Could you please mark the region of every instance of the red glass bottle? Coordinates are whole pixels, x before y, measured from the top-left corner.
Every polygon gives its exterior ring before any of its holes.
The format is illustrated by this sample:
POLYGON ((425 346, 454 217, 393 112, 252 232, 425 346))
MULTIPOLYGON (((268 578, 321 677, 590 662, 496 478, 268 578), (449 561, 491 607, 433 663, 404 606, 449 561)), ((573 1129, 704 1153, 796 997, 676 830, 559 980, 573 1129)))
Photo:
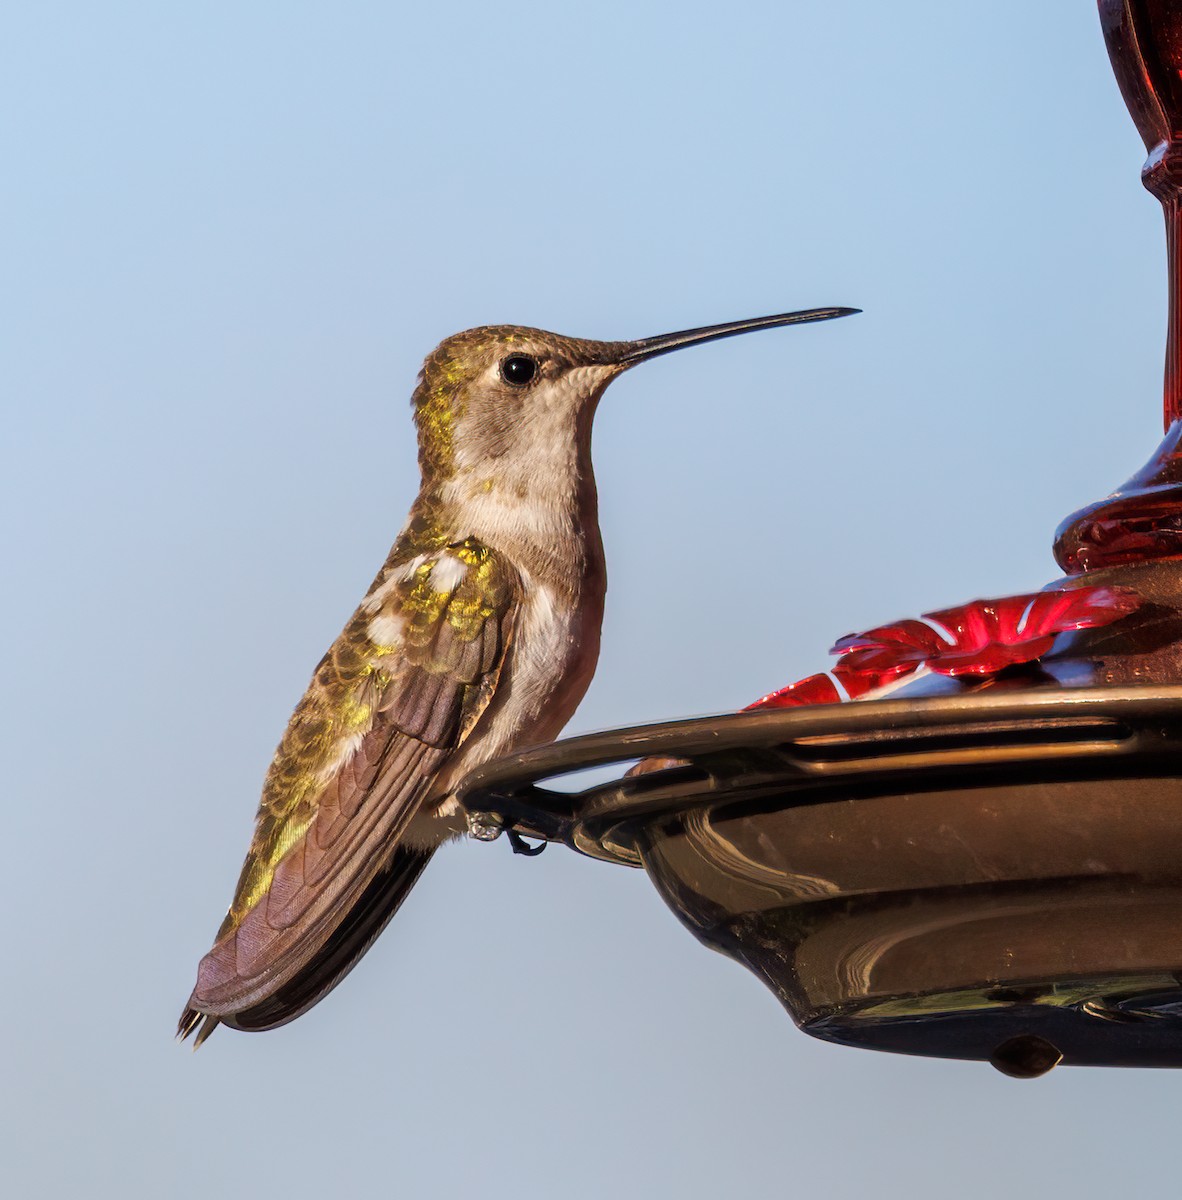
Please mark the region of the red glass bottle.
POLYGON ((1182 252, 1182 4, 1177 0, 1099 0, 1101 20, 1113 68, 1126 103, 1149 153, 1141 175, 1144 183, 1163 205, 1166 225, 1169 304, 1163 402, 1166 437, 1149 463, 1111 496, 1080 509, 1065 520, 1056 532, 1055 553, 1059 565, 1070 575, 1182 555, 1182 263, 1178 257, 1182 252))

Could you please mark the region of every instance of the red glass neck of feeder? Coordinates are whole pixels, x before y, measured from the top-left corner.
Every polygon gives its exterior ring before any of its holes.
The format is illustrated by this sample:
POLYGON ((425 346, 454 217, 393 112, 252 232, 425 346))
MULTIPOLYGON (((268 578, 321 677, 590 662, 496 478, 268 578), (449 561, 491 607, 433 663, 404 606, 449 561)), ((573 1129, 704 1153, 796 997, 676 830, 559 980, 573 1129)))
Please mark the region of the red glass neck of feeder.
POLYGON ((1077 511, 1064 521, 1055 535, 1054 554, 1063 571, 1072 574, 1182 555, 1182 260, 1182 0, 1099 0, 1101 21, 1113 69, 1125 102, 1149 153, 1141 174, 1144 185, 1162 202, 1166 225, 1168 284, 1168 316, 1162 412, 1167 435, 1151 461, 1113 495, 1077 511))
POLYGON ((1182 416, 1182 264, 1178 261, 1182 248, 1182 37, 1182 2, 1178 0, 1100 0, 1100 15, 1112 65, 1124 99, 1149 154, 1141 174, 1144 184, 1163 204, 1166 222, 1169 292, 1169 310, 1164 387, 1164 423, 1167 428, 1182 416))

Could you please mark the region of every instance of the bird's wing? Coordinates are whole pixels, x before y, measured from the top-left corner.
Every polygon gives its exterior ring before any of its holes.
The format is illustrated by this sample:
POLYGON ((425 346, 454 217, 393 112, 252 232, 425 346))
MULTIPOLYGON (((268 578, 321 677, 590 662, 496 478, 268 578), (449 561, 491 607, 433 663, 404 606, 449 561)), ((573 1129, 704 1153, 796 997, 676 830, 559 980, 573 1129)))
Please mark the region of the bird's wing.
POLYGON ((397 545, 352 620, 324 658, 292 718, 267 775, 254 834, 233 901, 211 951, 204 957, 180 1032, 191 1033, 201 1013, 221 1018, 262 1003, 291 980, 322 948, 377 876, 389 866, 409 823, 452 754, 461 746, 490 700, 504 662, 520 600, 520 579, 511 565, 474 539, 415 555, 397 545))

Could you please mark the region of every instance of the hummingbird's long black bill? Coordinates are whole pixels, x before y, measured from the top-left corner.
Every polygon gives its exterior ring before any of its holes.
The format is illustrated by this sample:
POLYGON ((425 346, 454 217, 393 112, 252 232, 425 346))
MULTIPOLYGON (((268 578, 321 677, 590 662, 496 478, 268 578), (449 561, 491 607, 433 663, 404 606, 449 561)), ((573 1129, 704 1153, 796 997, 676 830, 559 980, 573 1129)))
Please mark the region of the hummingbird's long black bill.
POLYGON ((861 309, 846 307, 827 307, 793 312, 691 329, 638 340, 631 343, 631 348, 616 361, 627 366, 688 346, 768 328, 834 319, 859 313, 861 309))

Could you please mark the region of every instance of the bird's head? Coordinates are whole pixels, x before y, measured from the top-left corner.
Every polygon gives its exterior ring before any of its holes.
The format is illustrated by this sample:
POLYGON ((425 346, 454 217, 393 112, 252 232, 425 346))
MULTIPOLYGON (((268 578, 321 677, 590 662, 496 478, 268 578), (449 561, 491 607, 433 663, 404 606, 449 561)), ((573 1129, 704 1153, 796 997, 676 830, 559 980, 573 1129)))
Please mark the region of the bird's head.
POLYGON ((426 360, 413 399, 424 482, 460 481, 475 489, 513 486, 522 496, 531 490, 531 482, 578 466, 580 453, 589 445, 591 420, 601 394, 614 377, 641 361, 691 345, 765 328, 830 319, 858 312, 850 308, 823 308, 739 321, 626 342, 604 342, 567 337, 522 326, 489 326, 469 330, 445 339, 426 360))

